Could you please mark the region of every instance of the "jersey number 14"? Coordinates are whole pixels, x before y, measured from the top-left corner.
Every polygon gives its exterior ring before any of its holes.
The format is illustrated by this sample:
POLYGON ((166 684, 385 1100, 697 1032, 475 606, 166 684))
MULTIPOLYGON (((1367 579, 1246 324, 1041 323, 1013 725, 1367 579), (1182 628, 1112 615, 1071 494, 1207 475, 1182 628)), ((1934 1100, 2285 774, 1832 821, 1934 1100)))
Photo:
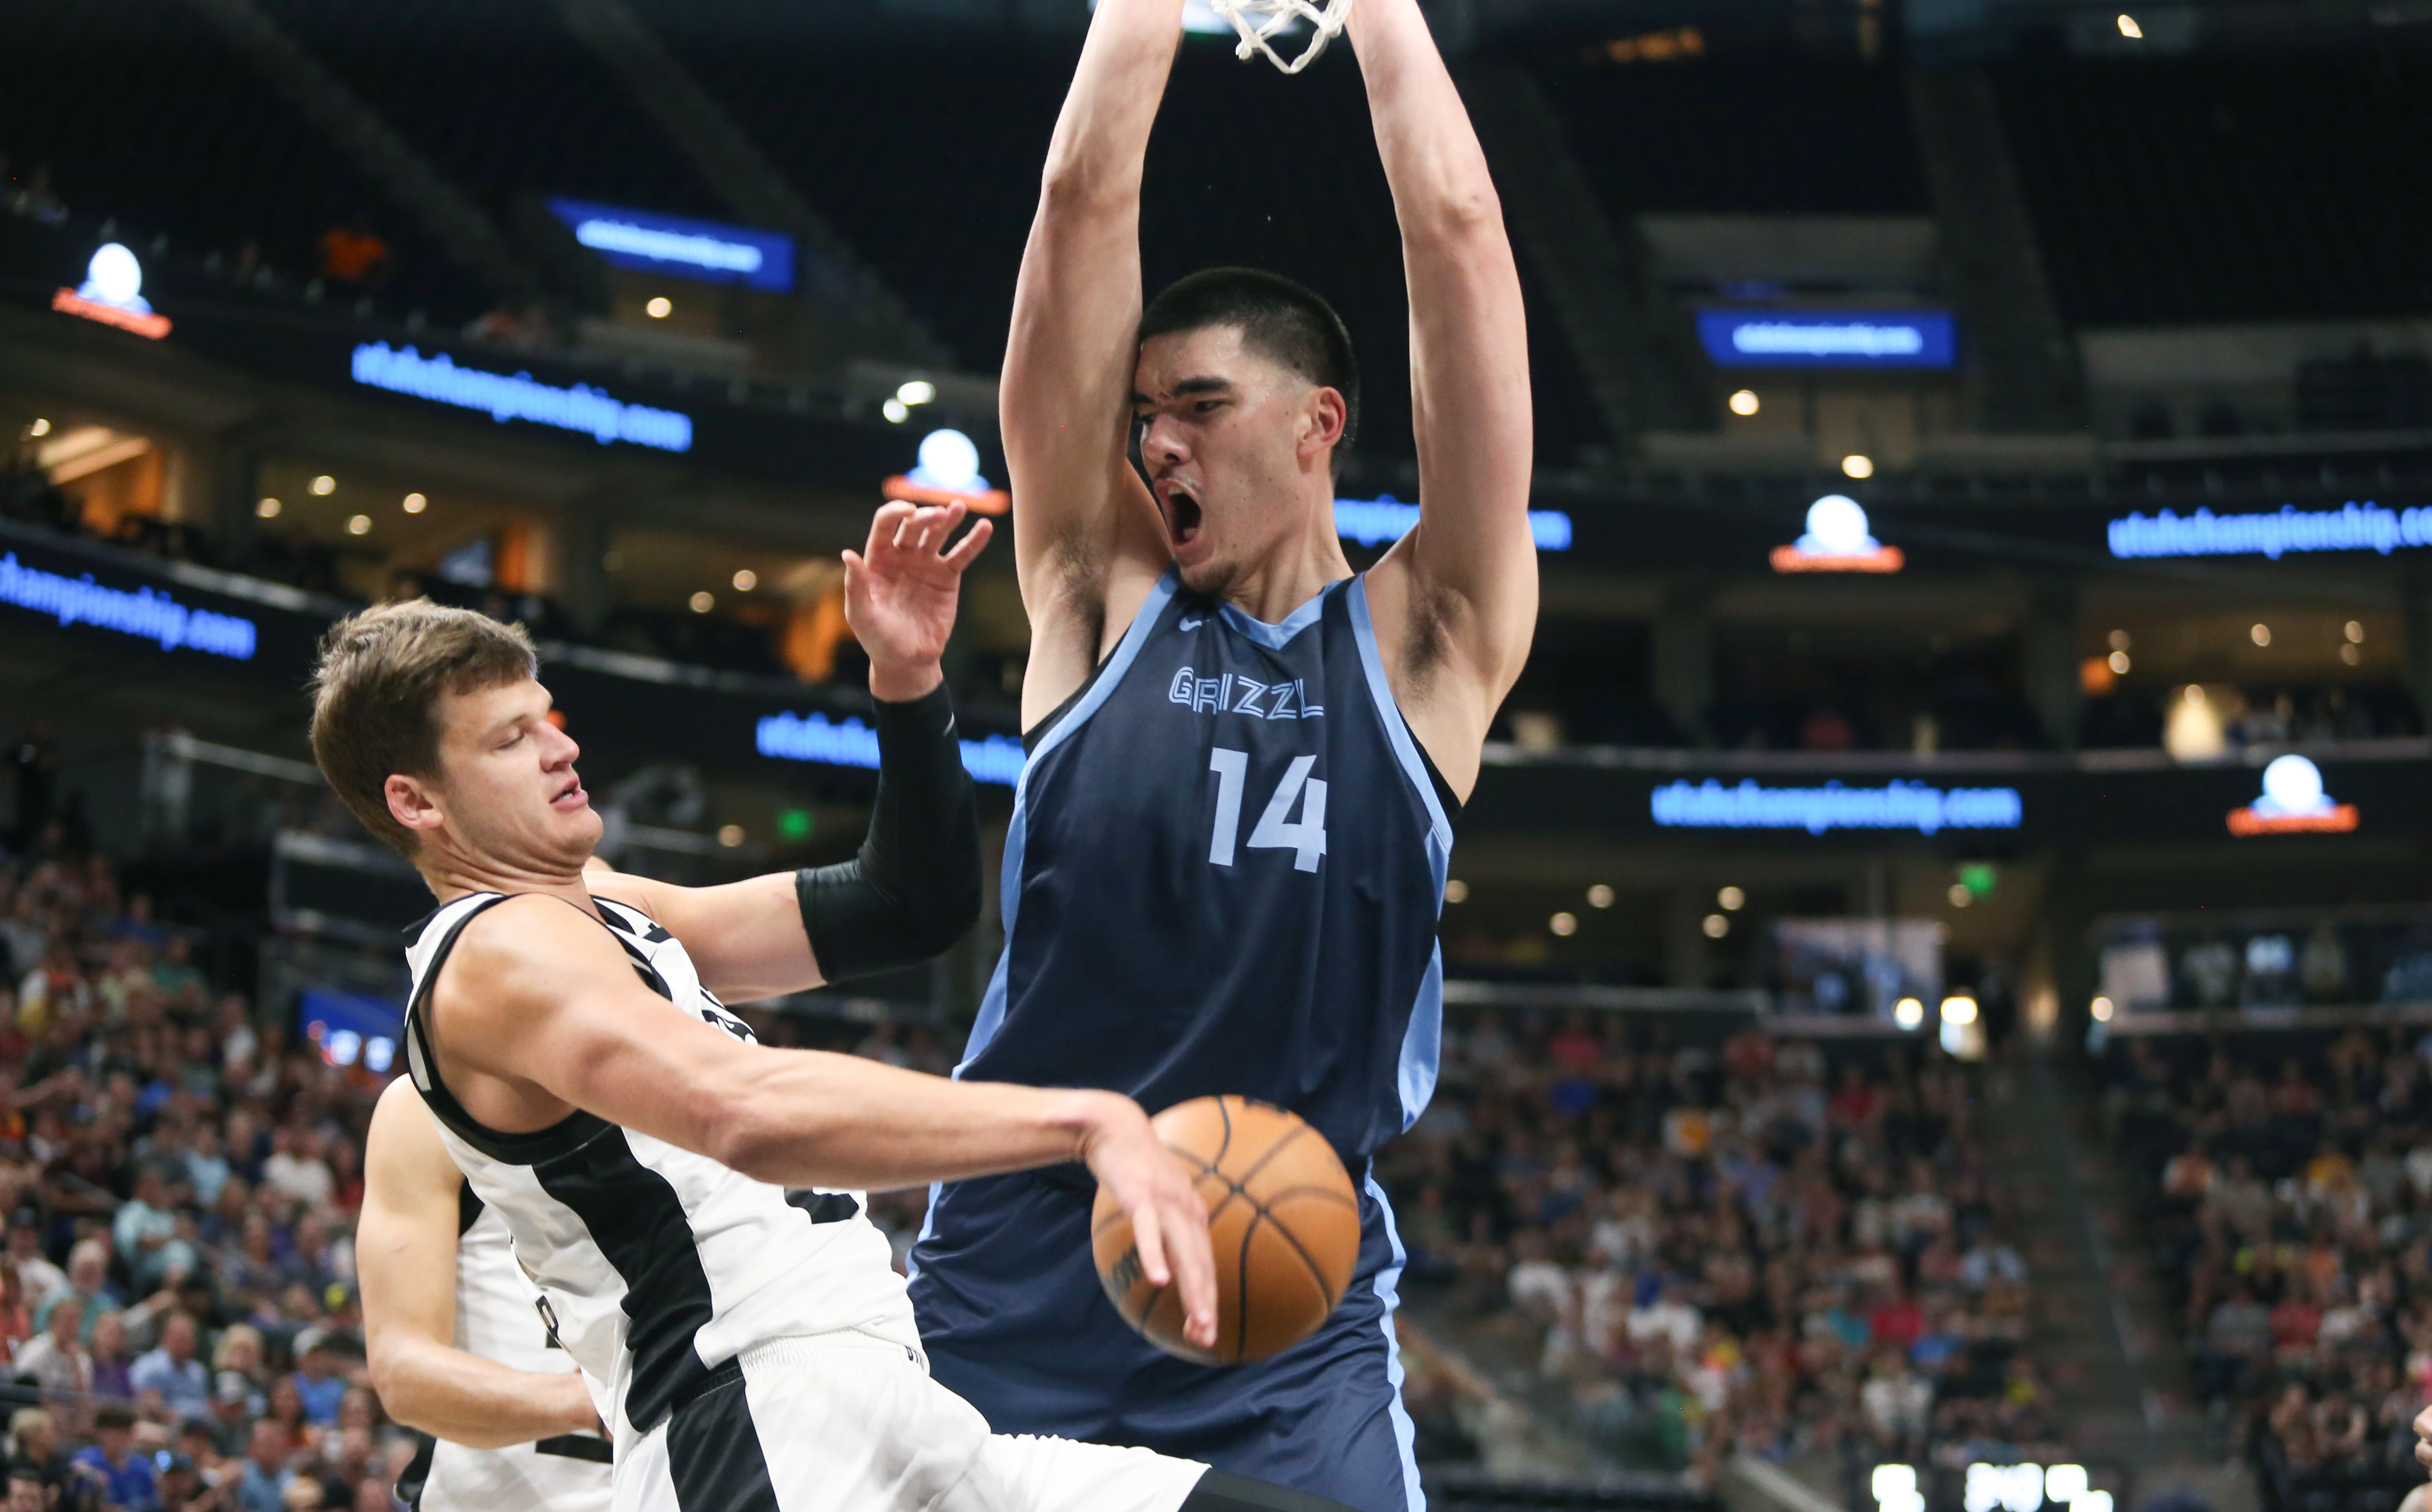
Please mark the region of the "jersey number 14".
MULTIPOLYGON (((1294 869, 1307 873, 1315 872, 1327 848, 1325 827, 1327 782, 1309 777, 1315 759, 1310 754, 1293 757, 1246 841, 1247 847, 1294 851, 1294 869), (1289 818, 1297 804, 1299 819, 1289 818)), ((1218 793, 1209 855, 1211 865, 1234 866, 1248 762, 1246 752, 1218 747, 1210 752, 1209 769, 1218 777, 1218 793)))

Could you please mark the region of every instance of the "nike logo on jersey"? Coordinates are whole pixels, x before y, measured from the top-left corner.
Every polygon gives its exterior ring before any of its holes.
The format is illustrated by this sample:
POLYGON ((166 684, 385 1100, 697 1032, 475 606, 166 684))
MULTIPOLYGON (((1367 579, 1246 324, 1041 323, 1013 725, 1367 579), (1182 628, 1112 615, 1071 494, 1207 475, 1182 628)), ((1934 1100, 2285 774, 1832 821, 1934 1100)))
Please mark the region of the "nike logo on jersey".
POLYGON ((1273 686, 1229 672, 1217 677, 1202 678, 1187 665, 1175 672, 1169 687, 1169 701, 1198 712, 1230 713, 1271 720, 1323 718, 1325 706, 1307 704, 1302 678, 1273 686))
POLYGON ((1177 628, 1183 632, 1192 632, 1206 623, 1208 617, 1204 615, 1185 616, 1177 621, 1177 628))

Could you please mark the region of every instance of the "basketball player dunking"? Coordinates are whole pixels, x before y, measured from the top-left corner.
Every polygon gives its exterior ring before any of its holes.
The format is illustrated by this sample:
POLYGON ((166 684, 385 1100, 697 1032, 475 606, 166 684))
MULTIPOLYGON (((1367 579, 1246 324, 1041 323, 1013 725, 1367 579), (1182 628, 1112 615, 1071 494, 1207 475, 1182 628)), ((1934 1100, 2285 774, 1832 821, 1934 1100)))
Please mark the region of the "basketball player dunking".
POLYGON ((404 1038, 409 1071, 449 1158, 511 1234, 515 1257, 548 1300, 555 1336, 604 1396, 617 1512, 1207 1512, 1291 1504, 1268 1488, 1141 1450, 1001 1436, 926 1373, 904 1289, 857 1190, 1081 1161, 1133 1216, 1144 1268, 1181 1286, 1194 1339, 1213 1340, 1213 1289, 1203 1204, 1136 1104, 1115 1094, 952 1082, 840 1055, 763 1048, 718 1000, 793 991, 910 926, 888 893, 947 898, 964 879, 902 868, 906 829, 953 823, 970 800, 937 666, 961 576, 987 532, 941 549, 960 512, 888 507, 847 579, 890 623, 870 636, 883 781, 858 877, 783 875, 695 891, 583 873, 600 832, 521 629, 421 602, 375 607, 332 627, 316 669, 312 748, 334 790, 368 826, 409 857, 442 905, 416 931, 404 1038))
MULTIPOLYGON (((1100 0, 1052 145, 1019 284, 1002 392, 1019 571, 1034 636, 1022 704, 1032 752, 1006 849, 1004 893, 1008 942, 959 1074, 985 1080, 1117 1088, 1155 1110, 1206 1093, 1241 1092, 1298 1111, 1327 1137, 1355 1174, 1425 1106, 1436 1075, 1441 971, 1435 938, 1454 810, 1474 784, 1488 722, 1528 655, 1538 588, 1529 530, 1530 403, 1520 287, 1482 153, 1414 0, 1358 0, 1349 21, 1406 253, 1422 518, 1370 571, 1353 576, 1334 531, 1332 462, 1358 417, 1358 385, 1346 331, 1317 295, 1271 274, 1219 269, 1188 277, 1142 308, 1137 224, 1145 148, 1179 35, 1179 0, 1100 0)), ((1415 1512, 1421 1502, 1391 1331, 1401 1253, 1381 1192, 1367 1180, 1362 1254, 1347 1299, 1315 1337, 1262 1365, 1218 1370, 1165 1357, 1129 1332, 1101 1294, 1087 1245, 1089 1182, 1070 1168, 966 1181, 941 1191, 915 1256, 914 1299, 936 1371, 998 1428, 1152 1446, 1380 1512, 1415 1512)))

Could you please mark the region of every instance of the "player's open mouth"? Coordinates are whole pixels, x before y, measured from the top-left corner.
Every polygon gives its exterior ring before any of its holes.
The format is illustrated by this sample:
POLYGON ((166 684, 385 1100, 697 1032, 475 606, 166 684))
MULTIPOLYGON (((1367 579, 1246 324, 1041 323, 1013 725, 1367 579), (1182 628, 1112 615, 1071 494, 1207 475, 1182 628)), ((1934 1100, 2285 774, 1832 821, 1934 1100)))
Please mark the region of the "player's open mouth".
POLYGON ((551 799, 551 807, 563 810, 568 810, 587 805, 587 795, 582 788, 579 778, 569 779, 566 786, 551 799))
POLYGON ((1166 495, 1168 518, 1173 541, 1176 547, 1186 544, 1199 534, 1204 513, 1198 501, 1188 493, 1169 484, 1166 495))

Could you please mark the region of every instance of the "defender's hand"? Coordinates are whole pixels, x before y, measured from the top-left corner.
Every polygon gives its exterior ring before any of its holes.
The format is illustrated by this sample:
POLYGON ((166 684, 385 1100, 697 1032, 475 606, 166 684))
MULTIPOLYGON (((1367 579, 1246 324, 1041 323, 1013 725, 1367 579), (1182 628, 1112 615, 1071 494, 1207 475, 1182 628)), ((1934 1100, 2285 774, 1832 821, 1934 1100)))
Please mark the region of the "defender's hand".
POLYGON ((1144 1278, 1155 1286, 1178 1283, 1186 1318, 1184 1336, 1201 1349, 1213 1349, 1217 1336, 1215 1284, 1206 1206, 1189 1174, 1157 1136, 1145 1114, 1128 1098, 1109 1096, 1106 1111, 1086 1138, 1082 1158, 1131 1222, 1144 1278))
POLYGON ((865 552, 845 551, 846 620, 870 658, 870 691, 887 702, 904 702, 923 696, 943 679, 938 664, 955 620, 960 576, 992 535, 992 522, 982 518, 949 551, 946 544, 968 512, 963 502, 926 507, 895 501, 877 511, 865 552))
MULTIPOLYGON (((2432 1470, 2432 1408, 2427 1408, 2413 1420, 2413 1429, 2420 1438, 2414 1449, 2415 1456, 2421 1465, 2432 1470)), ((2422 1512, 2423 1504, 2421 1494, 2424 1488, 2419 1487, 2417 1494, 2408 1498, 2408 1512, 2422 1512)))

